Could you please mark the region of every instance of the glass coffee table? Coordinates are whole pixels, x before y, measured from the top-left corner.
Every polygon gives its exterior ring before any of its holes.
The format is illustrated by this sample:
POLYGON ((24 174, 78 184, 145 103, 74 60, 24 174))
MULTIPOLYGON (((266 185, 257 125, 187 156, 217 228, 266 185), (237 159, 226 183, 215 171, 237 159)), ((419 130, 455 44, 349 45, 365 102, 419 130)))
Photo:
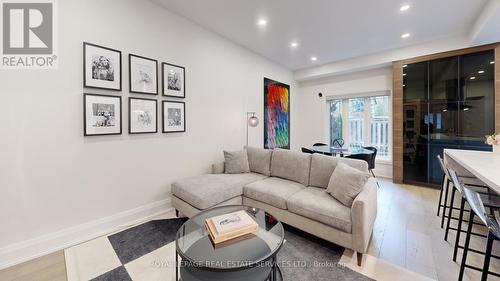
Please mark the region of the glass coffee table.
POLYGON ((277 254, 284 242, 284 230, 281 223, 265 211, 255 208, 240 205, 238 206, 223 206, 206 210, 192 217, 181 226, 176 235, 176 280, 189 281, 225 280, 244 281, 255 281, 259 280, 282 281, 281 271, 277 263, 277 254), (260 225, 257 233, 234 239, 215 245, 212 242, 204 225, 205 219, 216 216, 233 212, 244 210, 260 225))

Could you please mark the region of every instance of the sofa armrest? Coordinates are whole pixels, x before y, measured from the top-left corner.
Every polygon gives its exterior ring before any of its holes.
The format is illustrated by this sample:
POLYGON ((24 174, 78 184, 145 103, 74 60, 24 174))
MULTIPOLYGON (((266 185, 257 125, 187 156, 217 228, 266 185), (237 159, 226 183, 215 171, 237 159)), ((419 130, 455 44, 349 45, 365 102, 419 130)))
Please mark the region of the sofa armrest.
POLYGON ((226 171, 225 170, 224 162, 219 162, 221 163, 217 163, 212 165, 212 169, 211 173, 214 174, 222 174, 226 171))
POLYGON ((373 178, 369 178, 360 194, 354 200, 351 211, 352 229, 352 237, 353 249, 359 253, 366 253, 372 233, 375 220, 377 216, 377 189, 376 180, 373 178))

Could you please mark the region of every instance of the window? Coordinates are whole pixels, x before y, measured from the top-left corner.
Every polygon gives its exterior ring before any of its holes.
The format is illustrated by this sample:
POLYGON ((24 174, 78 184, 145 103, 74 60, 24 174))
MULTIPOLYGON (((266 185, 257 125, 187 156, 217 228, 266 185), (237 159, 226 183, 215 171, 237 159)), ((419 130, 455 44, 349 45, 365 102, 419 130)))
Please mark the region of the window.
POLYGON ((343 124, 342 119, 342 104, 341 100, 334 100, 329 103, 330 115, 330 142, 332 147, 334 145, 333 141, 337 139, 342 139, 343 137, 343 132, 342 128, 343 124))
POLYGON ((370 145, 378 149, 378 154, 376 155, 385 158, 389 158, 389 96, 379 96, 377 97, 370 97, 370 110, 371 114, 370 119, 370 131, 371 135, 370 140, 371 140, 370 145))
POLYGON ((378 151, 377 159, 382 159, 389 160, 391 156, 390 145, 389 96, 374 96, 368 97, 329 100, 330 138, 330 142, 333 146, 333 141, 337 139, 343 139, 346 146, 352 147, 371 146, 376 147, 378 151))
POLYGON ((349 108, 349 117, 348 115, 349 121, 349 142, 350 146, 363 146, 364 140, 363 141, 364 109, 364 98, 357 98, 348 100, 349 108))

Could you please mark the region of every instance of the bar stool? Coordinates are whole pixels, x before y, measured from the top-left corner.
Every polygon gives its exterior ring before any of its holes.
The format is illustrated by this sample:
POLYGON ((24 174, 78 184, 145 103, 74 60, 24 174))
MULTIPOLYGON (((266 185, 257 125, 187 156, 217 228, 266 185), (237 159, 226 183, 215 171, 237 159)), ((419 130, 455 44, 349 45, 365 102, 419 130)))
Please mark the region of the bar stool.
POLYGON ((439 216, 441 207, 443 207, 443 215, 441 223, 441 228, 443 228, 444 224, 444 218, 446 210, 446 206, 448 195, 449 186, 451 181, 449 177, 447 175, 447 168, 445 167, 444 162, 440 155, 437 155, 437 159, 439 164, 442 171, 442 180, 440 194, 439 198, 437 216, 439 216), (445 200, 443 204, 441 203, 442 201, 443 190, 445 190, 445 195, 444 200, 445 200))
POLYGON ((492 248, 494 240, 500 240, 500 227, 495 217, 491 214, 487 214, 486 209, 488 206, 484 204, 483 199, 480 194, 466 187, 462 186, 465 197, 471 208, 469 218, 469 222, 473 221, 476 215, 484 225, 488 228, 487 243, 484 260, 483 267, 482 269, 468 264, 466 263, 468 251, 470 251, 469 245, 472 232, 472 223, 468 224, 466 237, 458 280, 462 281, 465 268, 470 268, 475 270, 482 271, 481 281, 486 281, 489 274, 500 277, 498 273, 489 271, 490 261, 491 257, 500 258, 500 257, 492 255, 492 248))
MULTIPOLYGON (((438 208, 437 215, 439 216, 441 207, 443 211, 441 222, 441 228, 444 228, 445 217, 454 220, 458 220, 458 218, 451 216, 453 210, 461 210, 454 206, 455 188, 452 189, 449 207, 448 205, 448 197, 450 185, 452 182, 446 166, 443 160, 439 154, 437 157, 438 162, 443 174, 439 200, 438 204, 438 208), (444 201, 442 204, 443 198, 443 190, 444 192, 444 201), (446 211, 448 208, 448 215, 446 215, 446 211)), ((468 186, 484 189, 484 191, 490 193, 489 189, 483 182, 478 179, 473 177, 465 176, 462 175, 457 177, 464 182, 468 186)), ((445 239, 446 241, 448 231, 446 229, 445 234, 445 239)), ((457 229, 451 228, 453 230, 457 229)))
POLYGON ((464 183, 464 178, 457 176, 456 172, 452 170, 445 167, 445 171, 447 172, 447 177, 452 180, 453 185, 452 190, 450 201, 450 205, 448 208, 447 224, 446 224, 444 240, 447 241, 448 235, 450 229, 457 231, 457 237, 461 236, 460 235, 461 229, 461 224, 463 219, 463 215, 465 203, 462 184, 470 188, 475 188, 474 192, 475 191, 481 194, 489 195, 488 203, 488 207, 495 207, 496 205, 500 205, 500 201, 495 202, 490 200, 493 196, 490 192, 488 187, 484 185, 471 185, 464 183), (455 192, 458 191, 460 195, 461 200, 461 204, 460 208, 454 207, 455 192), (452 209, 460 210, 462 217, 460 216, 457 218, 452 217, 452 209), (458 225, 456 229, 450 227, 450 223, 451 219, 458 220, 458 225))
MULTIPOLYGON (((465 204, 467 201, 465 197, 464 190, 467 186, 462 183, 456 173, 456 172, 450 169, 447 169, 449 177, 452 181, 455 187, 459 192, 461 196, 460 210, 458 220, 458 225, 456 229, 449 227, 450 220, 448 217, 447 230, 452 229, 457 231, 455 241, 453 257, 453 261, 456 261, 457 253, 459 248, 463 249, 464 247, 459 244, 461 233, 466 231, 462 230, 462 223, 465 222, 471 223, 470 221, 465 221, 463 217, 464 212, 469 212, 469 210, 465 210, 465 204)), ((483 195, 483 204, 491 210, 496 208, 500 208, 500 196, 490 194, 476 191, 479 195, 483 195)), ((472 235, 475 235, 480 237, 487 238, 487 236, 479 233, 471 232, 472 235)), ((484 255, 484 252, 473 249, 469 249, 469 251, 484 255)), ((480 223, 472 221, 472 225, 473 224, 480 225, 485 225, 480 223)))

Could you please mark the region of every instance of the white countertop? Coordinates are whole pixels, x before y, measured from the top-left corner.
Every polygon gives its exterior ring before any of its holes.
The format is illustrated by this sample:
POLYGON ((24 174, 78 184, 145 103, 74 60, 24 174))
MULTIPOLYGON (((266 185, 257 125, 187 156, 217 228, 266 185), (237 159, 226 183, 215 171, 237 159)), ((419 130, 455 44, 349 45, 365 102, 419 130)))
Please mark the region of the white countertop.
POLYGON ((454 160, 464 168, 481 180, 498 193, 500 193, 500 153, 494 152, 463 150, 445 149, 444 154, 454 160))

